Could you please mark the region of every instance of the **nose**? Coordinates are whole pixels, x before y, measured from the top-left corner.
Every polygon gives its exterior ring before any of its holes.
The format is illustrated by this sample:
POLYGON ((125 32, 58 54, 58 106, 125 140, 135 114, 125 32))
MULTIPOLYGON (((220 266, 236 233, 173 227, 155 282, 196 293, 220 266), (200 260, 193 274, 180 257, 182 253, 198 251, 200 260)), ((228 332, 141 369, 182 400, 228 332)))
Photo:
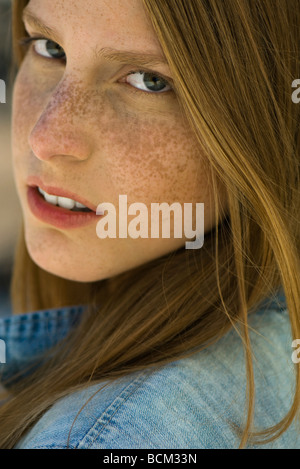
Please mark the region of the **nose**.
POLYGON ((88 134, 86 114, 88 103, 82 100, 81 94, 74 84, 65 81, 60 83, 48 99, 46 106, 38 116, 35 124, 30 133, 28 141, 33 152, 38 159, 51 162, 61 157, 68 157, 74 160, 82 161, 88 159, 92 152, 91 143, 91 138, 88 134))

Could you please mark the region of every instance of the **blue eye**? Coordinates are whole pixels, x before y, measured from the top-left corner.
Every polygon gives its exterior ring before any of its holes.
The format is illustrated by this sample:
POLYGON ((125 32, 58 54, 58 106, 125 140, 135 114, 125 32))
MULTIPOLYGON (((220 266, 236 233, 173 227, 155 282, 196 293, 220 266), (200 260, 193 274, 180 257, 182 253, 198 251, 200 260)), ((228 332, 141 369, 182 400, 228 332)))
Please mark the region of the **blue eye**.
POLYGON ((144 72, 140 71, 138 72, 133 72, 128 75, 126 82, 135 87, 141 90, 151 93, 160 93, 172 90, 172 88, 166 80, 152 72, 144 72))
POLYGON ((20 40, 20 44, 26 47, 32 43, 34 44, 33 48, 37 54, 43 57, 51 59, 66 59, 65 53, 62 47, 55 42, 44 38, 32 37, 26 37, 20 40))
POLYGON ((65 58, 65 53, 63 49, 56 43, 50 40, 44 39, 37 39, 39 40, 35 40, 34 47, 36 53, 44 57, 49 58, 57 59, 61 59, 65 58))

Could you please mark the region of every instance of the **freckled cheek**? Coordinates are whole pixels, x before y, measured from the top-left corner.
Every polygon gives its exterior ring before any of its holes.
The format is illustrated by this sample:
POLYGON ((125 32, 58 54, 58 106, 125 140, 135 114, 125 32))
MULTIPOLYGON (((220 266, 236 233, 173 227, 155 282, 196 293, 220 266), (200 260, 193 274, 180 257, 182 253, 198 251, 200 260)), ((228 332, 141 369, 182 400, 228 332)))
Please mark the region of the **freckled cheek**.
POLYGON ((155 120, 155 115, 152 120, 145 122, 137 122, 133 125, 124 122, 117 128, 112 128, 107 134, 103 143, 103 154, 106 161, 106 172, 114 190, 121 194, 126 194, 136 200, 140 199, 146 203, 156 201, 170 201, 178 200, 188 202, 194 197, 201 197, 207 190, 207 169, 205 169, 204 158, 200 148, 195 142, 195 138, 185 126, 181 120, 170 119, 155 120))
POLYGON ((13 97, 12 120, 12 156, 15 179, 18 188, 19 185, 19 180, 25 172, 24 169, 26 157, 28 154, 28 134, 31 116, 30 113, 31 95, 30 90, 19 71, 19 74, 15 82, 13 97))
POLYGON ((28 138, 43 107, 44 95, 42 83, 28 79, 27 69, 26 64, 21 67, 14 85, 13 100, 12 128, 13 144, 13 150, 28 151, 28 138))

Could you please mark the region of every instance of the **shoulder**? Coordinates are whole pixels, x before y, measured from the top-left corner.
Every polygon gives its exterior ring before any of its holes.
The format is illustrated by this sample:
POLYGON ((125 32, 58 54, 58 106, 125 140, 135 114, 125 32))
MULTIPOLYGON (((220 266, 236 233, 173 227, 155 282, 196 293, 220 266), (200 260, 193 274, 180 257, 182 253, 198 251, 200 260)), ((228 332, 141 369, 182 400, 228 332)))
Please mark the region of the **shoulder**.
POLYGON ((217 436, 215 426, 220 405, 216 396, 212 397, 212 387, 214 383, 209 384, 205 378, 201 389, 199 385, 200 376, 192 363, 185 359, 186 367, 175 363, 155 370, 143 372, 123 378, 104 387, 100 384, 91 386, 84 390, 72 394, 56 403, 42 418, 20 444, 20 448, 67 448, 80 449, 171 448, 207 448, 213 443, 214 447, 226 447, 230 444, 231 434, 228 438, 220 429, 217 436), (211 435, 215 441, 209 442, 207 436, 211 435))
MULTIPOLYGON (((233 330, 215 344, 191 356, 154 369, 149 369, 129 375, 112 383, 94 385, 73 393, 57 402, 40 420, 17 447, 24 448, 91 448, 108 449, 145 448, 149 449, 210 448, 231 448, 238 447, 239 439, 233 428, 243 423, 246 389, 245 362, 242 342, 237 333, 233 330)), ((277 423, 286 413, 291 402, 293 382, 293 364, 291 360, 291 340, 289 334, 289 324, 287 312, 275 308, 269 310, 268 314, 263 310, 253 316, 251 322, 253 330, 251 334, 255 361, 255 377, 257 389, 256 412, 256 425, 264 427, 277 423)), ((299 438, 290 432, 287 436, 276 443, 274 447, 284 448, 292 444, 299 444, 299 438)))

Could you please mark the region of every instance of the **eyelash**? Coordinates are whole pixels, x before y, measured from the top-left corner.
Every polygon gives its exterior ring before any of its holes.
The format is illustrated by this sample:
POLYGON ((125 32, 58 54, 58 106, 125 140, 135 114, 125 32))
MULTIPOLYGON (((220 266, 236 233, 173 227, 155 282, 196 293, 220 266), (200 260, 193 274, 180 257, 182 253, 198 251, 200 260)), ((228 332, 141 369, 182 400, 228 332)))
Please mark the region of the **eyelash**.
MULTIPOLYGON (((169 80, 162 75, 157 74, 155 71, 147 69, 139 69, 133 70, 128 72, 125 76, 120 79, 125 78, 133 74, 140 73, 148 73, 152 74, 156 77, 162 79, 165 83, 171 87, 171 89, 164 92, 148 92, 135 87, 125 82, 124 84, 128 85, 133 93, 137 93, 141 94, 142 93, 149 96, 149 97, 153 97, 158 95, 162 96, 168 94, 173 91, 173 87, 169 80)), ((44 37, 27 36, 19 39, 19 45, 26 49, 35 42, 39 40, 49 40, 44 37)), ((48 60, 55 60, 61 62, 65 62, 66 60, 65 58, 61 58, 54 59, 56 58, 50 59, 48 60)), ((43 56, 35 52, 37 56, 47 59, 48 58, 43 56)))

